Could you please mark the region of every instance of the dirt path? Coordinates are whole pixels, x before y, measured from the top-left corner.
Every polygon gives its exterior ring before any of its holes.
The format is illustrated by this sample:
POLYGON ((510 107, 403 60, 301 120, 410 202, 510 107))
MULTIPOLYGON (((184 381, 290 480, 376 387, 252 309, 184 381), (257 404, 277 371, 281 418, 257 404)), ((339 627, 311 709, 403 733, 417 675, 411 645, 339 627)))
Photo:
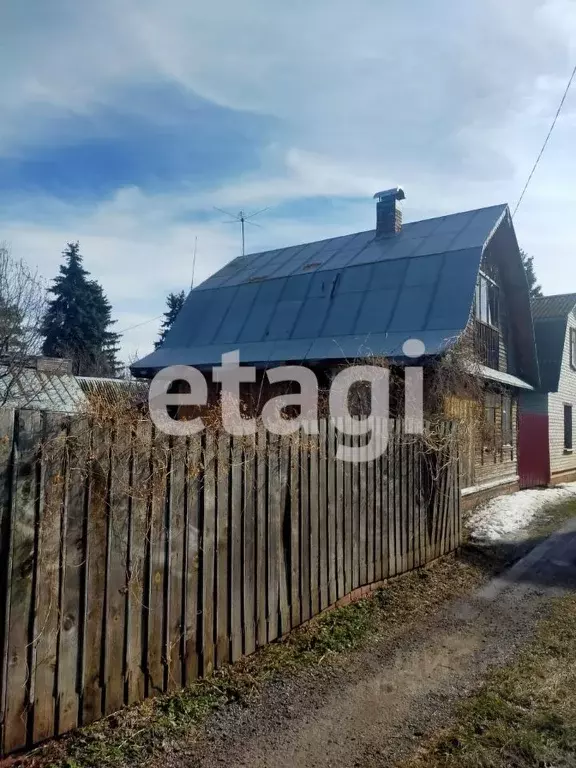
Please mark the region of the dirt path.
POLYGON ((316 671, 268 686, 256 705, 231 707, 212 718, 204 736, 191 751, 169 760, 172 766, 248 766, 255 768, 338 766, 392 766, 412 752, 422 736, 448 722, 455 703, 478 685, 487 667, 507 661, 519 645, 531 637, 536 621, 545 613, 553 597, 567 590, 576 592, 576 521, 571 521, 566 527, 534 549, 507 572, 467 599, 452 603, 407 638, 374 645, 352 656, 345 666, 316 671))

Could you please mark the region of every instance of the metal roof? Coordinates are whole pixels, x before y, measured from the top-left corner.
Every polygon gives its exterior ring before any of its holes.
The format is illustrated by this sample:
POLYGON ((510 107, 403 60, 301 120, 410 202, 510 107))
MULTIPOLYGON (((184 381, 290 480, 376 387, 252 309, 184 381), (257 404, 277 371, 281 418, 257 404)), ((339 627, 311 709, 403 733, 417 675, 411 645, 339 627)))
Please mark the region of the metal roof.
POLYGON ((511 374, 490 368, 486 366, 475 363, 471 363, 467 368, 471 374, 475 375, 488 380, 493 381, 517 388, 528 390, 532 390, 535 388, 520 378, 511 374))
POLYGON ((223 352, 239 349, 241 362, 259 364, 348 359, 375 355, 403 357, 402 344, 413 336, 423 341, 428 355, 440 354, 455 341, 467 325, 483 249, 505 217, 509 218, 507 205, 501 205, 405 224, 400 233, 379 238, 373 230, 237 258, 191 292, 161 348, 131 366, 135 373, 143 376, 168 365, 187 364, 202 367, 219 363, 223 352))
POLYGON ((83 392, 89 397, 94 396, 111 404, 127 402, 125 400, 132 400, 135 402, 145 401, 147 394, 147 386, 145 382, 126 379, 114 379, 102 377, 94 377, 78 376, 76 378, 83 392))
POLYGON ((533 298, 531 302, 533 316, 535 320, 542 319, 552 319, 567 318, 568 314, 574 310, 576 306, 576 293, 565 294, 550 296, 533 298))
POLYGON ((30 368, 12 370, 6 366, 0 366, 0 405, 15 408, 24 408, 69 413, 74 413, 82 409, 87 403, 86 398, 75 377, 70 374, 49 374, 30 368))
POLYGON ((564 294, 546 297, 540 297, 533 299, 531 303, 534 320, 534 326, 539 366, 541 377, 541 389, 548 392, 554 392, 558 390, 563 356, 568 316, 576 307, 576 294, 564 294))

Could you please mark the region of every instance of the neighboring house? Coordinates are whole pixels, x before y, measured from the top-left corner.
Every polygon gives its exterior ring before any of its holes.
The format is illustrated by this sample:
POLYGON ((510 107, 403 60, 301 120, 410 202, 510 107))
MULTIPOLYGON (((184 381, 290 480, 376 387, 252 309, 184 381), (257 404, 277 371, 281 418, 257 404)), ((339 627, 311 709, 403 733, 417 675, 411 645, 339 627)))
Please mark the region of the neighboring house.
POLYGON ((528 287, 509 208, 501 205, 404 224, 397 202, 405 196, 399 189, 377 194, 376 229, 237 258, 191 292, 161 348, 132 365, 133 374, 148 378, 165 366, 184 364, 206 369, 219 364, 223 353, 239 349, 241 363, 250 363, 261 369, 288 363, 308 365, 327 379, 348 362, 373 357, 386 358, 391 365, 424 364, 430 370, 461 340, 469 340, 474 350, 469 367, 482 383, 480 398, 454 393, 440 406, 447 415, 481 422, 463 446, 461 486, 476 491, 517 487, 516 408, 519 390, 537 387, 539 379, 528 287), (425 344, 425 354, 419 360, 404 357, 403 344, 414 337, 425 344))
POLYGON ((520 479, 522 487, 527 487, 576 480, 576 456, 574 452, 576 405, 576 293, 532 299, 532 307, 542 385, 538 391, 523 394, 521 399, 520 418, 520 479))
POLYGON ((28 358, 20 363, 11 360, 9 364, 3 364, 0 359, 0 407, 20 408, 67 413, 75 413, 84 409, 87 403, 86 398, 76 378, 71 372, 71 361, 38 356, 28 358))

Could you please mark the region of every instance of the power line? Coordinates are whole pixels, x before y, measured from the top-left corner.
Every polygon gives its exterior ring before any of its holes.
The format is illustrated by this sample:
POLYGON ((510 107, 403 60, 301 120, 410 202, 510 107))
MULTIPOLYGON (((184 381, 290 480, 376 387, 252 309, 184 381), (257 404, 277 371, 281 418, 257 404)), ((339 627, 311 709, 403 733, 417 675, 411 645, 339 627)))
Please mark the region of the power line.
POLYGON ((513 218, 518 210, 534 174, 543 155, 561 112, 573 81, 576 75, 576 66, 575 66, 570 77, 556 113, 543 145, 531 171, 512 215, 513 218))
POLYGON ((161 314, 149 319, 133 325, 115 332, 119 334, 122 334, 139 327, 152 322, 159 319, 164 315, 161 314))

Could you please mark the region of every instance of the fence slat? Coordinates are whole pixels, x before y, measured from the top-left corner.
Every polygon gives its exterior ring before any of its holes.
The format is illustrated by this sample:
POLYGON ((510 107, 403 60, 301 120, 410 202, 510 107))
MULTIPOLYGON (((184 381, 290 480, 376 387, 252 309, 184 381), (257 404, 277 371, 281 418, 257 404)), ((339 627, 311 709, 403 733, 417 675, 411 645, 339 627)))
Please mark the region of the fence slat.
POLYGON ((379 582, 382 578, 382 486, 382 456, 378 456, 374 461, 372 483, 374 518, 374 580, 379 582))
POLYGON ((128 573, 127 614, 127 658, 126 663, 127 685, 127 698, 129 705, 142 700, 145 694, 144 655, 145 644, 143 614, 146 603, 145 592, 146 558, 148 531, 148 493, 150 485, 150 456, 152 433, 151 424, 141 421, 136 426, 132 440, 131 495, 129 526, 129 537, 130 553, 128 573))
POLYGON ((336 462, 334 456, 334 427, 332 419, 328 419, 325 431, 325 447, 327 482, 326 500, 327 518, 327 566, 328 588, 328 604, 330 605, 336 602, 338 595, 338 512, 336 480, 336 462))
POLYGON ((329 604, 329 556, 332 539, 329 528, 329 518, 333 518, 333 510, 328 510, 327 505, 328 492, 327 459, 327 439, 326 420, 321 420, 319 427, 319 465, 318 470, 319 474, 318 485, 319 523, 319 575, 320 597, 320 610, 324 610, 329 604))
POLYGON ((243 514, 244 532, 243 571, 242 575, 243 585, 243 617, 244 639, 244 653, 251 654, 256 648, 256 614, 255 603, 256 581, 256 560, 257 556, 256 541, 256 436, 252 435, 245 438, 243 455, 244 463, 243 469, 244 473, 243 480, 245 493, 243 514))
POLYGON ((166 502, 168 459, 169 450, 166 435, 156 432, 153 438, 153 456, 151 480, 150 561, 150 587, 148 635, 147 687, 150 694, 164 692, 166 683, 166 618, 167 609, 166 590, 167 586, 166 571, 166 502))
POLYGON ((125 624, 127 585, 129 508, 127 490, 129 486, 130 456, 130 434, 126 426, 122 425, 115 428, 111 451, 110 484, 110 501, 108 513, 108 543, 106 627, 105 692, 106 712, 114 712, 123 706, 125 699, 125 689, 126 675, 124 651, 125 645, 125 624))
POLYGON ((367 463, 366 459, 367 453, 364 436, 359 436, 359 454, 362 460, 358 463, 359 506, 359 585, 365 585, 369 583, 368 574, 368 525, 369 521, 368 512, 367 479, 367 463))
POLYGON ((200 489, 203 481, 201 464, 202 460, 202 448, 200 435, 195 435, 190 437, 187 457, 185 543, 186 556, 184 617, 185 621, 185 651, 184 664, 185 684, 190 685, 199 676, 199 651, 198 644, 199 616, 198 607, 200 575, 199 571, 200 517, 200 489))
MULTIPOLYGON (((348 461, 342 461, 344 484, 344 574, 345 580, 344 595, 348 594, 353 588, 353 558, 354 520, 353 473, 353 464, 348 461)), ((344 422, 342 422, 342 428, 349 432, 344 422)), ((344 442, 344 435, 341 435, 340 440, 344 442)))
POLYGON ((301 551, 300 546, 300 514, 301 510, 300 501, 300 455, 299 451, 300 439, 300 434, 296 433, 291 436, 290 465, 290 516, 291 520, 290 543, 291 576, 290 587, 291 627, 297 627, 301 622, 300 562, 301 551))
POLYGON ((89 597, 86 614, 83 707, 82 719, 84 723, 91 723, 103 715, 102 694, 104 683, 102 661, 105 632, 104 599, 106 584, 108 496, 109 462, 109 445, 104 427, 95 425, 92 428, 92 449, 90 462, 88 468, 88 502, 90 513, 88 517, 86 553, 87 567, 87 593, 89 597))
POLYGON ((79 686, 78 671, 83 660, 79 658, 80 622, 80 599, 85 559, 83 540, 86 473, 86 463, 89 429, 87 421, 74 419, 71 423, 68 438, 65 502, 63 511, 64 521, 62 532, 63 552, 63 573, 61 583, 59 638, 58 657, 58 732, 65 732, 75 727, 79 719, 79 686))
POLYGON ((343 597, 345 593, 345 528, 346 512, 344 478, 344 462, 336 457, 339 444, 339 438, 336 431, 335 425, 331 422, 332 431, 331 442, 334 453, 335 470, 336 520, 336 533, 337 563, 336 568, 337 590, 337 599, 343 597))
POLYGON ((214 666, 214 640, 215 554, 216 510, 216 439, 214 433, 210 430, 206 432, 203 456, 204 478, 203 493, 202 516, 201 570, 202 576, 202 602, 200 607, 202 631, 202 670, 204 677, 212 673, 214 666))
POLYGON ((310 582, 311 616, 316 615, 320 609, 319 578, 319 538, 320 534, 319 519, 319 444, 318 435, 311 435, 307 437, 309 456, 309 508, 310 530, 310 582))
POLYGON ((36 649, 34 715, 32 741, 37 742, 50 737, 56 733, 56 677, 58 625, 58 607, 60 564, 60 535, 62 496, 62 455, 59 442, 61 417, 57 421, 58 429, 52 429, 53 417, 44 414, 42 429, 42 459, 39 496, 39 521, 38 544, 39 576, 36 587, 36 649))
POLYGON ((11 519, 13 472, 13 458, 15 415, 15 410, 5 407, 0 410, 0 649, 2 653, 2 659, 0 667, 0 755, 3 749, 6 696, 7 648, 10 604, 9 597, 11 574, 12 552, 12 530, 11 519))
POLYGON ((183 591, 184 580, 185 546, 186 464, 186 442, 184 437, 175 437, 173 441, 170 460, 170 469, 169 486, 170 490, 166 524, 168 536, 167 556, 169 580, 168 587, 168 647, 167 651, 168 671, 168 690, 183 688, 184 628, 183 591))
POLYGON ((216 499, 217 503, 216 518, 216 555, 217 559, 216 576, 216 658, 218 667, 228 662, 230 658, 229 611, 229 525, 230 505, 229 492, 230 470, 230 435, 222 430, 218 433, 217 474, 217 490, 216 499))
POLYGON ((300 479, 300 503, 301 507, 300 524, 300 584, 301 606, 301 621, 304 622, 311 618, 310 568, 310 491, 309 472, 309 454, 308 445, 304 442, 306 438, 302 437, 299 447, 300 479))
POLYGON ((279 437, 270 433, 268 443, 268 519, 266 548, 267 552, 267 611, 268 631, 267 638, 269 643, 278 637, 279 588, 278 581, 279 572, 278 545, 281 534, 280 527, 280 496, 281 498, 279 467, 279 437))
POLYGON ((230 533, 231 545, 230 549, 231 557, 231 584, 230 605, 231 613, 230 644, 231 662, 235 661, 242 655, 243 647, 242 614, 242 545, 243 511, 242 507, 243 495, 243 463, 242 437, 232 437, 231 465, 231 528, 230 533))
POLYGON ((289 631, 291 624, 289 602, 290 575, 291 571, 290 554, 291 529, 290 524, 290 498, 289 493, 290 471, 290 441, 289 436, 284 436, 280 438, 279 455, 279 470, 280 496, 278 520, 278 537, 276 542, 279 566, 278 577, 280 636, 289 631))
POLYGON ((375 580, 375 498, 374 493, 375 471, 376 459, 370 459, 366 466, 366 487, 367 509, 367 582, 372 584, 375 580))
POLYGON ((12 557, 10 583, 8 593, 9 607, 6 670, 6 695, 4 729, 4 749, 8 752, 26 745, 28 741, 28 723, 30 684, 29 670, 31 646, 30 624, 33 608, 33 574, 36 551, 36 459, 37 443, 41 434, 40 413, 31 411, 20 411, 16 419, 15 432, 13 505, 11 511, 11 549, 12 557))
POLYGON ((266 612, 267 590, 266 574, 267 570, 267 552, 266 548, 267 522, 267 503, 268 499, 267 488, 267 441, 268 435, 264 427, 260 425, 257 435, 257 477, 256 500, 256 545, 257 549, 256 560, 256 609, 257 615, 256 624, 257 646, 264 646, 267 641, 267 616, 266 612))

